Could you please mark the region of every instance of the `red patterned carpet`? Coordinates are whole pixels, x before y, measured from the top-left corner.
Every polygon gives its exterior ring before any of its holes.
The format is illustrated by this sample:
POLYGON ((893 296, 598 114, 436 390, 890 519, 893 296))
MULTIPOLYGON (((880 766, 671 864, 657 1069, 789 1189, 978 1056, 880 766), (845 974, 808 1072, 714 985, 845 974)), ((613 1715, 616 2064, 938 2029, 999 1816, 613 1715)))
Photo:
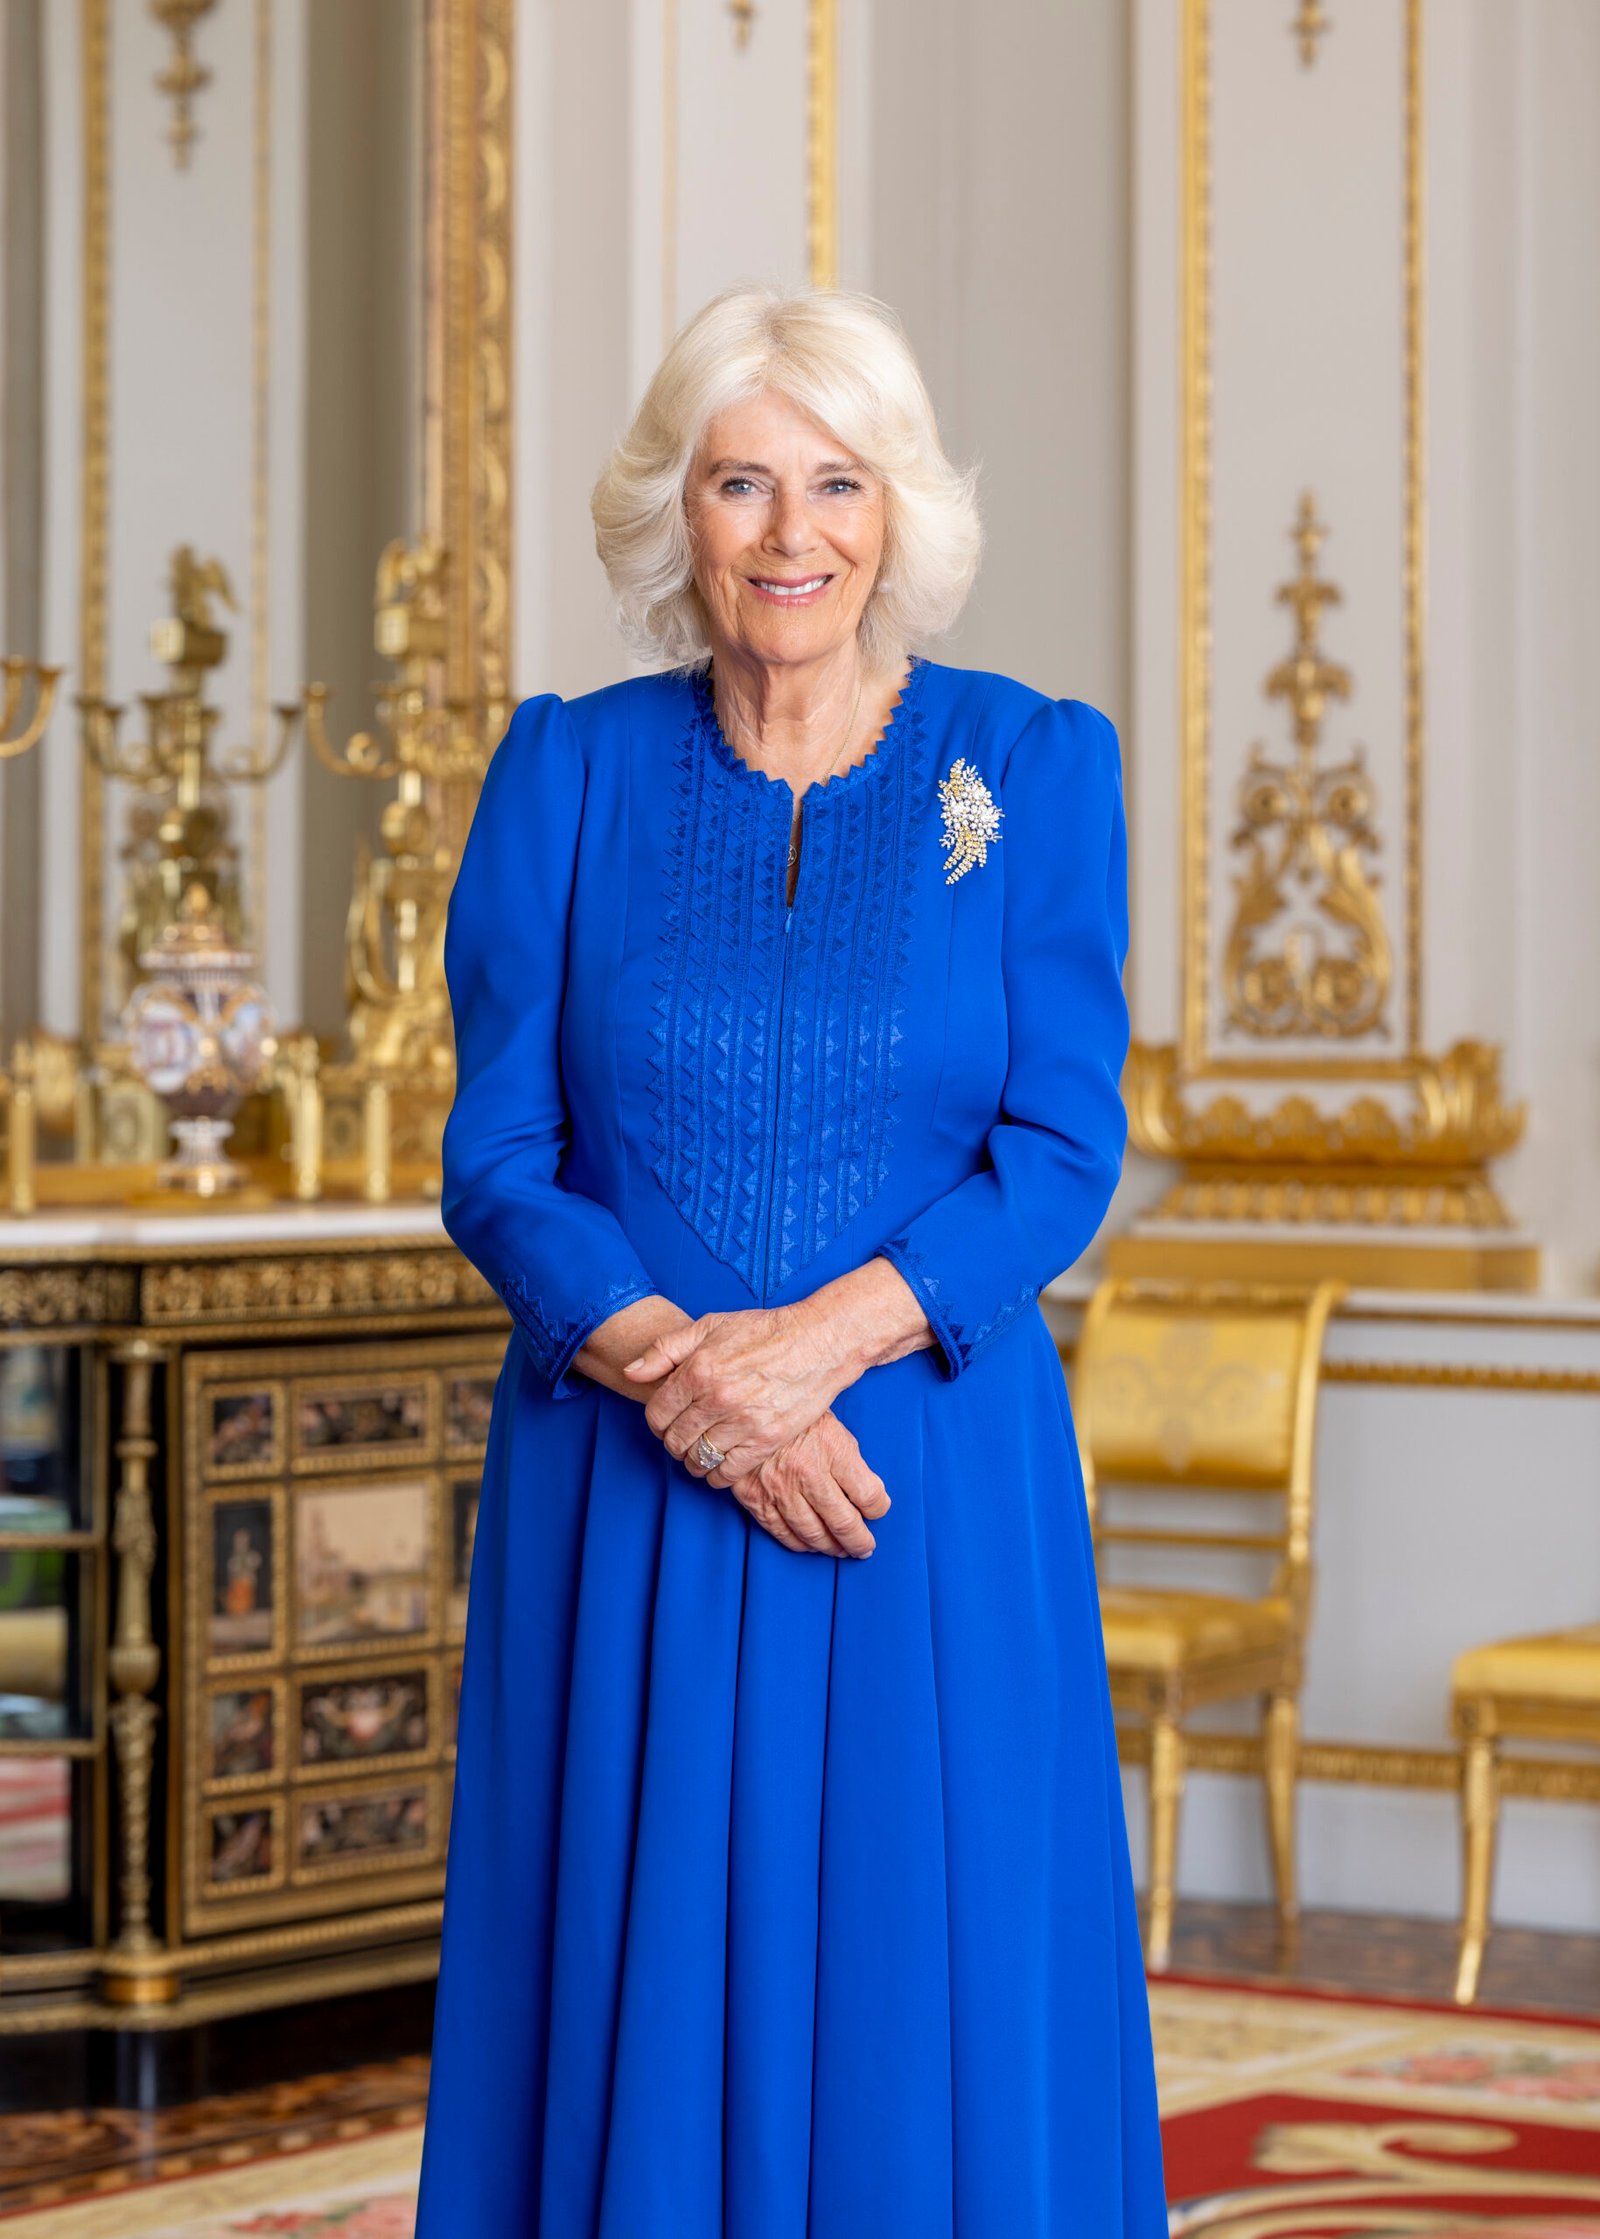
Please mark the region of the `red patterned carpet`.
MULTIPOLYGON (((1548 2239, 1600 2239, 1600 2024, 1494 2013, 1169 1978, 1152 1991, 1174 2233, 1181 2239, 1548 2239)), ((283 2087, 275 2108, 249 2096, 208 2102, 203 2123, 170 2115, 154 2159, 64 2154, 58 2131, 94 2117, 22 2116, 0 2119, 0 2156, 16 2181, 27 2162, 55 2164, 54 2198, 0 2207, 5 2239, 412 2239, 423 2063, 283 2087)))
POLYGON ((1173 2233, 1183 2239, 1459 2239, 1600 2239, 1600 2028, 1580 2021, 1563 2023, 1169 1980, 1153 1994, 1173 2233))

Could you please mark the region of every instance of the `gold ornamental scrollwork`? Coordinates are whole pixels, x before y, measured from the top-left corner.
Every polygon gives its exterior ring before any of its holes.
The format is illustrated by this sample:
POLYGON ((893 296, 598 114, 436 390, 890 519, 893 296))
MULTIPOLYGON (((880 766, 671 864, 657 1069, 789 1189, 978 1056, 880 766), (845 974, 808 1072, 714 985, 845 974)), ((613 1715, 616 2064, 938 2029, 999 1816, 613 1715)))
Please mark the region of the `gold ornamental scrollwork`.
MULTIPOLYGON (((1361 588, 1394 609, 1399 639, 1398 703, 1390 717, 1397 770, 1379 803, 1364 755, 1330 748, 1327 711, 1353 693, 1352 677, 1323 642, 1325 621, 1341 595, 1316 566, 1325 529, 1308 494, 1294 524, 1301 564, 1276 595, 1295 617, 1294 642, 1264 680, 1268 697, 1284 700, 1293 743, 1281 756, 1254 749, 1235 798, 1231 892, 1219 910, 1217 770, 1213 727, 1217 661, 1214 303, 1216 251, 1239 238, 1215 226, 1215 124, 1238 105, 1216 102, 1212 0, 1177 0, 1180 111, 1177 345, 1180 387, 1178 598, 1182 866, 1180 973, 1173 1045, 1134 1046, 1124 1080, 1133 1146, 1180 1165, 1170 1191, 1106 1244, 1106 1266, 1117 1275, 1335 1276, 1388 1288, 1527 1290, 1539 1282, 1539 1247, 1508 1218, 1487 1168, 1522 1136, 1526 1113, 1501 1095, 1498 1050, 1472 1039, 1438 1052, 1425 1041, 1424 930, 1425 575, 1423 231, 1423 0, 1398 0, 1395 243, 1372 273, 1373 291, 1399 289, 1397 582, 1361 588)), ((1305 0, 1283 20, 1312 67, 1339 11, 1305 0)))
POLYGON ((131 1323, 135 1315, 137 1284, 134 1268, 60 1265, 35 1267, 17 1266, 0 1269, 0 1327, 54 1329, 131 1323))
POLYGON ((64 671, 21 656, 0 656, 0 761, 28 752, 42 736, 54 707, 59 680, 64 671))
POLYGON ((112 1540, 118 1560, 115 1628, 108 1660, 109 1677, 118 1697, 108 1715, 115 1746, 118 1793, 120 1928, 111 1950, 114 1959, 145 1960, 161 1949, 150 1920, 151 1890, 150 1808, 156 1733, 161 1713, 153 1697, 163 1659, 153 1631, 152 1582, 158 1554, 150 1474, 158 1450, 152 1432, 152 1384, 163 1354, 141 1338, 118 1350, 114 1357, 124 1372, 123 1413, 115 1451, 121 1474, 114 1500, 112 1540))
POLYGON ((1298 39, 1301 63, 1311 68, 1319 58, 1318 39, 1332 27, 1332 20, 1324 11, 1319 0, 1300 0, 1298 13, 1290 28, 1292 34, 1298 39))
POLYGON ((1235 1162, 1242 1167, 1268 1158, 1301 1166, 1432 1166, 1443 1170, 1479 1165, 1516 1147, 1526 1123, 1526 1104, 1507 1105, 1501 1096, 1499 1050, 1476 1040, 1462 1040, 1437 1058, 1422 1058, 1398 1085, 1412 1100, 1402 1111, 1376 1095, 1363 1096, 1327 1112, 1305 1093, 1294 1093, 1262 1112, 1231 1091, 1219 1094, 1201 1107, 1187 1102, 1176 1048, 1135 1041, 1130 1050, 1123 1085, 1133 1145, 1151 1156, 1235 1162))
POLYGON ((1499 1050, 1478 1041, 1462 1040, 1438 1057, 1418 1057, 1391 1086, 1393 1097, 1373 1092, 1327 1108, 1302 1089, 1263 1108, 1231 1090, 1197 1103, 1173 1045, 1132 1044, 1123 1080, 1131 1144, 1148 1155, 1182 1161, 1186 1171, 1155 1209, 1158 1220, 1200 1222, 1223 1220, 1470 1229, 1504 1232, 1513 1226, 1487 1174, 1488 1163, 1515 1147, 1526 1125, 1526 1105, 1508 1105, 1501 1094, 1499 1050))
POLYGON ((415 1252, 313 1254, 228 1261, 196 1260, 147 1265, 141 1270, 140 1317, 146 1324, 167 1326, 199 1320, 263 1320, 369 1309, 405 1310, 428 1307, 480 1307, 494 1302, 495 1294, 480 1273, 451 1249, 442 1248, 415 1252))
POLYGON ((193 49, 194 32, 200 20, 214 9, 217 0, 150 0, 150 14, 169 34, 174 45, 170 62, 155 78, 156 89, 172 101, 174 113, 168 136, 177 169, 187 170, 197 132, 193 117, 194 98, 212 82, 212 73, 196 59, 193 49))
POLYGON ((1288 701, 1294 744, 1293 759, 1275 762, 1256 741, 1240 783, 1233 846, 1246 854, 1222 964, 1229 1027, 1259 1038, 1316 1037, 1345 1040, 1388 1032, 1386 1008, 1393 979, 1393 951, 1369 865, 1378 852, 1374 790, 1361 747, 1330 767, 1320 761, 1328 702, 1351 697, 1351 671, 1328 657, 1321 642, 1324 609, 1343 600, 1339 587, 1317 573, 1317 555, 1327 532, 1309 491, 1302 496, 1292 536, 1299 554, 1298 571, 1275 594, 1295 615, 1295 646, 1264 680, 1266 697, 1288 701))

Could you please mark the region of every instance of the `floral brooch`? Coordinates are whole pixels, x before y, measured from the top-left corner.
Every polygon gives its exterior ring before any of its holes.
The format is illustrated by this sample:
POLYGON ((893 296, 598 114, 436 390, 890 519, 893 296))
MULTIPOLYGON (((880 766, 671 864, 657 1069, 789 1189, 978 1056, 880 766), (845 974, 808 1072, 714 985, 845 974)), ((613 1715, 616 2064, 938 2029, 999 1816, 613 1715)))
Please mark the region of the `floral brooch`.
POLYGON ((946 884, 953 883, 974 866, 985 864, 988 844, 999 840, 998 826, 1002 813, 976 769, 963 758, 958 758, 938 787, 944 828, 941 845, 947 856, 946 884))

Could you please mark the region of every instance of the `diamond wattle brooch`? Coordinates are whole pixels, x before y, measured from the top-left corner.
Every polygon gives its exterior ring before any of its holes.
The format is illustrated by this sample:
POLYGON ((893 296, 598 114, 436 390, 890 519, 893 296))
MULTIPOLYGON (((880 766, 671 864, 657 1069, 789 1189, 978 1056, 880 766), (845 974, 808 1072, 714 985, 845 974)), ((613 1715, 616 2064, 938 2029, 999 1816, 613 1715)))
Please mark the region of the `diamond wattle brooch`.
POLYGON ((972 867, 986 862, 988 843, 999 841, 998 826, 1002 813, 976 769, 963 758, 958 758, 938 787, 944 828, 941 844, 947 856, 946 884, 954 883, 972 867))

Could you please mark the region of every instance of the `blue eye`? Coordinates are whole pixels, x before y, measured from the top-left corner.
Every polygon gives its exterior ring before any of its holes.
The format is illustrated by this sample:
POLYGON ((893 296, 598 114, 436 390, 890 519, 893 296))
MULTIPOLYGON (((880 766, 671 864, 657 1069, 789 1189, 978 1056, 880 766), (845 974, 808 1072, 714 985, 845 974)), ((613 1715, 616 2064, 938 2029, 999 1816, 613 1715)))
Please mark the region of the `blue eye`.
POLYGON ((842 490, 852 492, 859 492, 862 485, 858 482, 844 477, 832 478, 825 486, 831 490, 842 490))
POLYGON ((721 489, 725 492, 732 492, 742 490, 748 491, 754 487, 748 478, 735 476, 725 479, 721 485, 721 489))

